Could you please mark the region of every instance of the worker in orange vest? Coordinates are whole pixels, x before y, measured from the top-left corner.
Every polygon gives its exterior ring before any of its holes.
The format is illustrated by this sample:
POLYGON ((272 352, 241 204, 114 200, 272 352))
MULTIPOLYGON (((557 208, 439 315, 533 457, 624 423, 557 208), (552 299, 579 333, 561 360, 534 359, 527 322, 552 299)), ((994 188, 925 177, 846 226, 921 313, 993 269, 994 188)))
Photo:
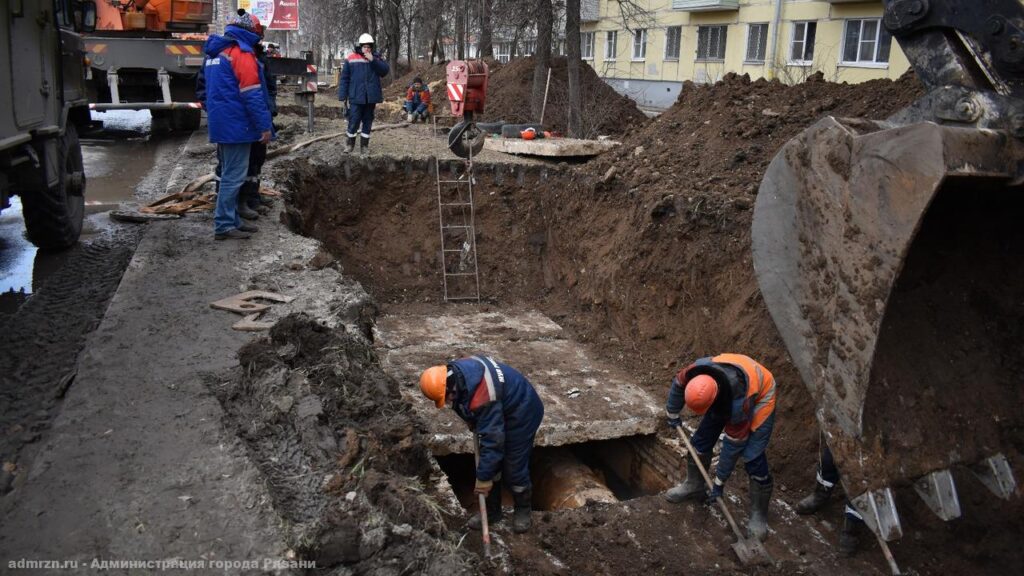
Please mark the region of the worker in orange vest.
POLYGON ((766 368, 750 358, 739 354, 722 354, 717 356, 702 358, 682 370, 673 378, 666 406, 669 427, 681 427, 680 413, 684 405, 703 417, 690 441, 698 454, 689 454, 686 480, 665 493, 668 502, 676 503, 706 495, 709 503, 722 496, 725 484, 731 475, 739 458, 743 459, 749 482, 751 513, 747 528, 749 537, 764 540, 767 534, 767 511, 773 488, 773 481, 767 461, 766 449, 773 430, 776 399, 776 384, 772 375, 766 368), (725 434, 711 491, 707 493, 694 457, 699 458, 706 470, 710 466, 713 447, 724 430, 725 434))

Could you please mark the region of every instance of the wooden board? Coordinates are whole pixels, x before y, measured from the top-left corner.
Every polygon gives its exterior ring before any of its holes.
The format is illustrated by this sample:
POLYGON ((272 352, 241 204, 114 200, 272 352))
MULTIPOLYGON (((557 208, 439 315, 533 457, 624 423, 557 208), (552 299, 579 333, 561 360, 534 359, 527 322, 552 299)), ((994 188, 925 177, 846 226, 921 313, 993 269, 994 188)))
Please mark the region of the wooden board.
POLYGON ((508 138, 488 138, 485 143, 485 149, 512 154, 516 154, 549 157, 579 157, 594 156, 612 149, 621 143, 610 140, 589 140, 566 138, 557 138, 533 140, 527 140, 508 138))

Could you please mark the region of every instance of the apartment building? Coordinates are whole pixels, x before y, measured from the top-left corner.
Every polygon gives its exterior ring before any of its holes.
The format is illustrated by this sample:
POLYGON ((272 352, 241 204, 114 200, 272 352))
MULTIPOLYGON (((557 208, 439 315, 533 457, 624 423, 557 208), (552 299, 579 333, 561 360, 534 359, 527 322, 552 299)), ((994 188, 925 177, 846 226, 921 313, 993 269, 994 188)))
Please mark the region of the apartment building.
POLYGON ((799 82, 819 70, 830 81, 855 83, 878 78, 897 78, 909 68, 909 62, 881 23, 882 1, 820 0, 635 0, 627 4, 612 0, 584 0, 581 14, 583 34, 581 40, 583 58, 616 89, 650 108, 667 108, 676 100, 683 81, 714 82, 730 72, 749 74, 751 78, 775 78, 787 82, 799 82))

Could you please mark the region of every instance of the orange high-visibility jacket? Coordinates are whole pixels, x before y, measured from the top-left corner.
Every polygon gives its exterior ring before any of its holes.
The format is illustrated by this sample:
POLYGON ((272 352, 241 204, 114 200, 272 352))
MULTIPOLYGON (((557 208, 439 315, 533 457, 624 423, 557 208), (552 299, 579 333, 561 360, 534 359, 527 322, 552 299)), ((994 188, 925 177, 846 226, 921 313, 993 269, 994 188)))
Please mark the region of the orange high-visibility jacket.
POLYGON ((712 357, 712 362, 732 365, 742 370, 747 380, 747 395, 743 406, 750 415, 750 430, 755 430, 774 412, 776 401, 775 379, 769 370, 749 357, 741 354, 727 353, 712 357))

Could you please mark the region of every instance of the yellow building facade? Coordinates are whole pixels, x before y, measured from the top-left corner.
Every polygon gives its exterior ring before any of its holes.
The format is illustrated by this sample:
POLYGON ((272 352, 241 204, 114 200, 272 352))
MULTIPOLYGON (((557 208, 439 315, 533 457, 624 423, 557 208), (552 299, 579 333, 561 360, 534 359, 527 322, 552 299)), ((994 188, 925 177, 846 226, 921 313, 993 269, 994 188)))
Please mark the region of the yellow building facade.
POLYGON ((799 82, 819 71, 830 81, 855 83, 878 78, 897 78, 910 68, 907 59, 881 23, 882 1, 818 0, 637 0, 640 10, 628 10, 615 0, 591 0, 584 9, 582 28, 582 49, 585 60, 613 86, 651 108, 666 108, 674 102, 683 81, 714 82, 730 72, 749 74, 751 78, 776 78, 785 82, 799 82))

